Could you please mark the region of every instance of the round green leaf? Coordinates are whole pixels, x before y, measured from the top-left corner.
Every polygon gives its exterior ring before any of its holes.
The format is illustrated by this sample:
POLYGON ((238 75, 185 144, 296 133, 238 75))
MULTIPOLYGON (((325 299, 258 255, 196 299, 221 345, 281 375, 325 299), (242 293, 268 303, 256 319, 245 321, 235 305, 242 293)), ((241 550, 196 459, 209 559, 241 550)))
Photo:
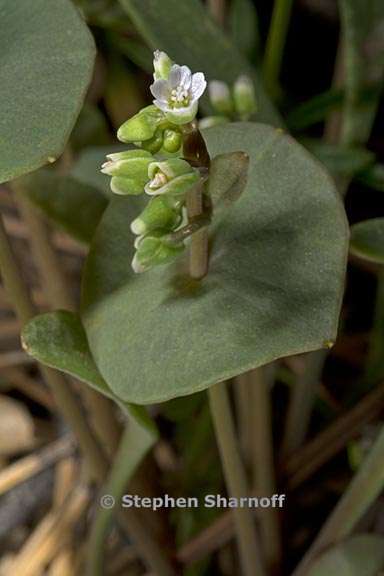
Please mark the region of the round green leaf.
POLYGON ((384 218, 376 218, 361 222, 352 226, 351 231, 351 243, 350 247, 351 253, 365 260, 371 261, 380 264, 384 264, 384 218))
POLYGON ((101 373, 117 396, 138 403, 152 403, 199 391, 217 382, 282 357, 327 346, 335 338, 344 280, 348 233, 344 210, 331 179, 318 162, 302 147, 280 130, 261 124, 239 123, 219 126, 206 130, 204 134, 211 157, 224 153, 242 150, 250 157, 247 183, 243 193, 230 210, 220 212, 211 228, 210 273, 199 283, 188 277, 186 257, 181 257, 174 266, 160 267, 136 276, 129 267, 133 251, 133 236, 129 230, 132 208, 132 198, 115 198, 105 212, 95 237, 85 270, 83 289, 83 319, 93 357, 101 373))
POLYGON ((1 110, 0 147, 0 182, 7 181, 55 160, 61 153, 80 110, 92 71, 95 49, 92 37, 70 0, 0 0, 0 68, 1 72, 0 93, 1 110))
POLYGON ((380 570, 384 565, 384 538, 373 535, 357 535, 324 552, 308 571, 308 576, 329 576, 333 575, 342 576, 377 576, 380 570))

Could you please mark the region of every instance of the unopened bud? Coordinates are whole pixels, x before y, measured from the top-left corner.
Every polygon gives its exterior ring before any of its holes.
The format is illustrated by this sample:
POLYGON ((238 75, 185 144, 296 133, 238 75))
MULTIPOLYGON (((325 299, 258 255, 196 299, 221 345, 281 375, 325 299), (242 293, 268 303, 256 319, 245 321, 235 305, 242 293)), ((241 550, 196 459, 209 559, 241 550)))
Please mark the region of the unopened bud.
POLYGON ((152 231, 159 229, 170 231, 174 230, 181 223, 182 215, 181 202, 177 203, 174 202, 166 196, 157 196, 151 199, 143 211, 131 224, 131 229, 133 233, 140 236, 152 231))
POLYGON ((154 51, 154 58, 153 62, 154 68, 154 80, 163 79, 168 79, 169 73, 173 63, 166 53, 158 50, 154 51))
POLYGON ((165 117, 162 111, 153 105, 149 105, 124 123, 119 129, 117 133, 117 136, 120 141, 128 143, 133 142, 141 142, 146 141, 152 138, 160 124, 164 121, 165 117))
POLYGON ((225 116, 210 116, 208 117, 202 118, 199 122, 199 129, 201 130, 222 124, 228 123, 229 119, 225 116))
POLYGON ((166 152, 170 153, 174 153, 178 151, 181 147, 182 143, 182 136, 180 132, 175 130, 169 129, 165 129, 163 136, 163 147, 166 152))
POLYGON ((221 81, 214 80, 208 83, 208 88, 210 100, 212 104, 216 111, 225 116, 229 116, 233 113, 234 107, 229 87, 226 83, 221 81))
POLYGON ((184 195, 191 187, 195 183, 199 180, 200 176, 199 172, 184 160, 177 158, 173 158, 162 162, 153 162, 149 165, 148 170, 149 181, 145 187, 145 192, 150 195, 158 195, 167 194, 180 196, 184 195))
POLYGON ((132 267, 135 273, 141 273, 146 271, 155 266, 166 264, 175 259, 183 251, 185 247, 183 243, 175 245, 167 242, 167 232, 161 231, 157 231, 149 234, 140 239, 137 246, 137 250, 132 261, 132 267))
POLYGON ((142 150, 130 150, 118 153, 107 156, 108 161, 103 164, 101 171, 106 174, 112 176, 111 183, 111 187, 112 191, 118 194, 125 194, 136 195, 142 193, 145 185, 148 181, 148 167, 153 161, 153 157, 149 152, 142 150))
POLYGON ((256 112, 257 108, 256 98, 255 93, 254 86, 252 81, 247 75, 241 75, 236 81, 233 88, 233 92, 236 112, 237 112, 241 119, 246 119, 256 112))

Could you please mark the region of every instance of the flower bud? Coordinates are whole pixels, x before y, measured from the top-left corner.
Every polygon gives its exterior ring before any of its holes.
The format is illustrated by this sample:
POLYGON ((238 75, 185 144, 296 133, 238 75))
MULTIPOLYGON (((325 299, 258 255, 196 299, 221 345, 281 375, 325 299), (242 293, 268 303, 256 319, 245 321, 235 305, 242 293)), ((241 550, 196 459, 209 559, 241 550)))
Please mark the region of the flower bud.
POLYGON ((154 105, 150 105, 145 108, 121 125, 117 133, 117 136, 120 141, 128 143, 131 142, 142 142, 152 138, 160 124, 165 121, 165 114, 154 105))
POLYGON ((174 153, 178 151, 181 147, 182 143, 182 136, 180 132, 175 130, 169 129, 165 129, 163 136, 163 147, 166 152, 170 153, 174 153))
POLYGON ((233 112, 234 108, 232 99, 229 87, 225 82, 214 80, 208 83, 208 88, 210 100, 212 104, 216 111, 225 116, 230 116, 233 112))
POLYGON ((142 150, 130 150, 106 156, 109 160, 103 164, 101 171, 106 174, 112 176, 111 185, 112 191, 118 194, 124 194, 136 195, 142 193, 145 185, 148 181, 148 167, 153 161, 153 157, 149 152, 142 150))
POLYGON ((181 196, 185 194, 191 187, 195 183, 199 180, 200 176, 199 172, 195 169, 186 161, 178 158, 173 158, 162 162, 152 162, 148 168, 148 175, 150 180, 145 187, 145 192, 150 195, 158 195, 167 194, 181 196))
POLYGON ((253 83, 251 79, 245 75, 241 75, 236 81, 233 88, 233 92, 236 111, 240 117, 240 118, 245 119, 255 113, 257 109, 256 97, 253 83))
POLYGON ((154 58, 153 62, 154 68, 154 80, 163 79, 168 79, 169 73, 173 63, 166 53, 158 50, 154 51, 154 58))
POLYGON ((169 231, 174 230, 181 223, 182 217, 182 202, 174 202, 167 196, 157 196, 152 198, 139 216, 131 224, 131 231, 135 234, 140 236, 157 229, 161 229, 169 231))
POLYGON ((137 242, 137 250, 132 261, 132 267, 135 273, 141 273, 155 266, 168 263, 173 260, 183 251, 185 247, 183 243, 175 245, 167 242, 167 233, 163 231, 155 231, 141 238, 139 242, 137 242))
POLYGON ((211 116, 203 118, 199 121, 199 129, 201 130, 215 126, 221 124, 228 123, 230 120, 225 116, 211 116))
POLYGON ((160 151, 163 146, 164 137, 163 139, 164 130, 160 129, 160 128, 155 131, 155 133, 152 138, 143 142, 141 142, 141 147, 145 150, 149 151, 150 153, 155 154, 160 151))

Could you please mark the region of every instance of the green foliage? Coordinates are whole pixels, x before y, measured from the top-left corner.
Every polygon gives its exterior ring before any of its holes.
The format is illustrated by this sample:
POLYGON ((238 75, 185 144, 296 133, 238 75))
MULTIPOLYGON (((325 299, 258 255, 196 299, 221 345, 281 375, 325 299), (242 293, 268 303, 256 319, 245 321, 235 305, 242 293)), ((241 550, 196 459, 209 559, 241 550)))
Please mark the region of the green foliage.
POLYGON ((105 117, 102 113, 96 106, 89 103, 85 103, 78 118, 74 128, 71 134, 70 143, 71 150, 76 151, 82 150, 88 146, 99 146, 106 145, 110 140, 107 123, 105 117))
POLYGON ((352 253, 363 259, 374 262, 378 264, 384 264, 384 218, 375 218, 361 222, 352 226, 351 231, 351 244, 350 248, 352 253))
POLYGON ((347 227, 341 203, 332 183, 319 164, 300 146, 280 131, 264 125, 241 123, 220 126, 206 130, 205 137, 211 157, 242 149, 250 158, 248 182, 244 192, 232 210, 223 211, 223 218, 216 218, 210 231, 212 239, 209 275, 201 282, 192 281, 186 271, 186 263, 182 257, 175 267, 158 268, 137 277, 131 272, 132 236, 128 227, 135 199, 118 198, 112 201, 103 218, 93 243, 83 279, 83 318, 93 356, 100 371, 116 395, 126 400, 145 404, 199 391, 216 382, 269 362, 279 357, 320 348, 335 338, 344 277, 347 242, 347 227))
POLYGON ((384 21, 384 3, 380 0, 372 0, 367 4, 358 0, 340 0, 340 9, 344 40, 345 68, 345 103, 342 127, 342 138, 344 143, 350 145, 365 143, 369 136, 375 116, 384 77, 384 44, 382 40, 384 21))
POLYGON ((0 62, 1 76, 0 91, 1 113, 0 158, 0 182, 10 180, 55 160, 61 153, 80 110, 87 86, 90 80, 95 52, 93 39, 70 0, 20 0, 13 2, 0 0, 0 62))
MULTIPOLYGON (((257 120, 279 125, 281 122, 279 116, 267 97, 260 81, 249 65, 247 61, 230 41, 211 19, 201 2, 193 0, 119 0, 126 10, 139 31, 152 48, 163 50, 175 61, 184 63, 193 70, 205 72, 207 80, 222 80, 232 85, 240 74, 246 74, 254 80, 259 105, 257 120)), ((202 104, 207 110, 207 99, 203 99, 202 104)))
POLYGON ((84 329, 80 319, 76 314, 68 311, 58 311, 35 316, 24 328, 22 334, 22 344, 25 351, 40 362, 77 378, 118 403, 128 416, 134 419, 136 423, 145 429, 145 435, 149 433, 155 438, 157 434, 154 426, 144 409, 121 402, 113 393, 97 369, 91 354, 84 329))
POLYGON ((298 131, 303 130, 326 119, 327 114, 336 109, 340 109, 343 101, 343 92, 332 88, 324 93, 318 94, 309 100, 299 104, 289 111, 286 118, 287 127, 291 131, 298 131))
POLYGON ((232 0, 229 15, 229 23, 230 33, 234 44, 238 47, 239 51, 251 60, 258 60, 260 55, 260 43, 258 19, 256 8, 252 0, 232 0))
POLYGON ((300 140, 303 145, 322 162, 333 175, 347 176, 350 177, 366 169, 375 162, 375 155, 362 147, 350 147, 339 145, 329 144, 317 139, 304 138, 300 140))
POLYGON ((368 168, 359 175, 359 180, 364 184, 370 187, 375 190, 380 191, 384 191, 384 164, 376 164, 368 168))
POLYGON ((85 243, 90 242, 103 213, 108 204, 108 199, 99 189, 82 183, 70 176, 63 176, 49 169, 43 169, 22 178, 23 190, 31 201, 52 221, 75 238, 85 243))
POLYGON ((210 167, 210 175, 208 183, 208 193, 215 209, 222 207, 227 208, 240 197, 243 192, 247 182, 249 166, 249 156, 242 151, 219 154, 212 161, 210 167))
POLYGON ((384 540, 381 536, 369 535, 357 535, 325 551, 314 563, 308 571, 308 576, 329 576, 333 575, 342 576, 377 576, 384 563, 384 540))

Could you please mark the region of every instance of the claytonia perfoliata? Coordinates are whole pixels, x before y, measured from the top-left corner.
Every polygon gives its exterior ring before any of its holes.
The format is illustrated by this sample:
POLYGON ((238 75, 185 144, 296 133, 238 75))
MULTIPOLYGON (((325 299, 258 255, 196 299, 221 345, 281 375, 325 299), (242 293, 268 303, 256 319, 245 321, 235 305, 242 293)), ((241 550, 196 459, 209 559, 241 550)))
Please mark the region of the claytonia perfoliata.
POLYGON ((241 119, 246 119, 257 111, 257 106, 254 86, 252 80, 247 75, 241 75, 236 81, 233 88, 233 94, 235 105, 236 111, 239 115, 241 119))
POLYGON ((168 241, 168 232, 166 231, 159 230, 149 233, 147 236, 139 237, 135 243, 136 251, 135 255, 132 261, 132 269, 137 273, 141 273, 157 265, 162 265, 170 262, 176 258, 182 251, 183 253, 185 247, 183 243, 177 244, 168 241))
POLYGON ((168 194, 175 196, 184 196, 188 190, 195 183, 200 179, 200 175, 198 171, 192 167, 185 160, 177 158, 173 158, 166 161, 155 162, 151 162, 148 167, 148 172, 149 180, 145 187, 145 192, 149 195, 154 196, 168 194))
POLYGON ((140 215, 131 224, 131 231, 136 235, 140 235, 140 236, 157 229, 173 230, 178 227, 182 220, 182 201, 173 198, 167 195, 163 195, 152 198, 140 215))
POLYGON ((191 70, 186 66, 180 66, 174 63, 170 69, 168 77, 156 79, 150 88, 152 93, 155 98, 154 105, 164 113, 167 119, 176 124, 183 124, 191 122, 195 118, 198 107, 198 101, 204 92, 207 84, 203 73, 199 72, 192 74, 191 70))
POLYGON ((148 180, 148 168, 154 159, 151 153, 144 150, 129 150, 118 153, 107 155, 108 161, 102 165, 101 172, 106 174, 112 176, 111 185, 111 189, 115 194, 132 195, 137 195, 142 193, 144 187, 148 180))
POLYGON ((232 87, 221 81, 215 80, 211 81, 208 86, 209 96, 212 106, 219 115, 201 119, 199 126, 202 128, 211 126, 222 122, 224 118, 231 120, 248 120, 257 110, 257 104, 254 86, 251 78, 245 75, 241 75, 237 79, 232 87))
POLYGON ((221 114, 226 115, 230 115, 233 113, 234 107, 230 89, 226 83, 221 81, 214 80, 208 83, 208 89, 210 100, 214 108, 221 114))
POLYGON ((154 105, 151 105, 144 108, 138 113, 122 124, 117 133, 117 136, 120 141, 127 143, 141 142, 149 140, 154 137, 156 132, 161 125, 164 124, 165 118, 164 114, 154 105))
POLYGON ((198 107, 198 101, 207 86, 202 72, 193 74, 188 67, 175 64, 165 52, 155 51, 154 56, 154 82, 150 89, 155 98, 153 104, 142 109, 119 128, 117 136, 122 142, 131 143, 140 148, 108 155, 101 171, 111 176, 111 188, 114 193, 124 195, 148 194, 151 198, 140 214, 131 222, 130 229, 136 237, 134 244, 136 252, 132 262, 134 272, 141 273, 155 266, 172 262, 185 248, 185 241, 201 224, 195 221, 191 223, 186 209, 188 193, 203 177, 207 172, 210 160, 204 141, 194 121, 198 107))

